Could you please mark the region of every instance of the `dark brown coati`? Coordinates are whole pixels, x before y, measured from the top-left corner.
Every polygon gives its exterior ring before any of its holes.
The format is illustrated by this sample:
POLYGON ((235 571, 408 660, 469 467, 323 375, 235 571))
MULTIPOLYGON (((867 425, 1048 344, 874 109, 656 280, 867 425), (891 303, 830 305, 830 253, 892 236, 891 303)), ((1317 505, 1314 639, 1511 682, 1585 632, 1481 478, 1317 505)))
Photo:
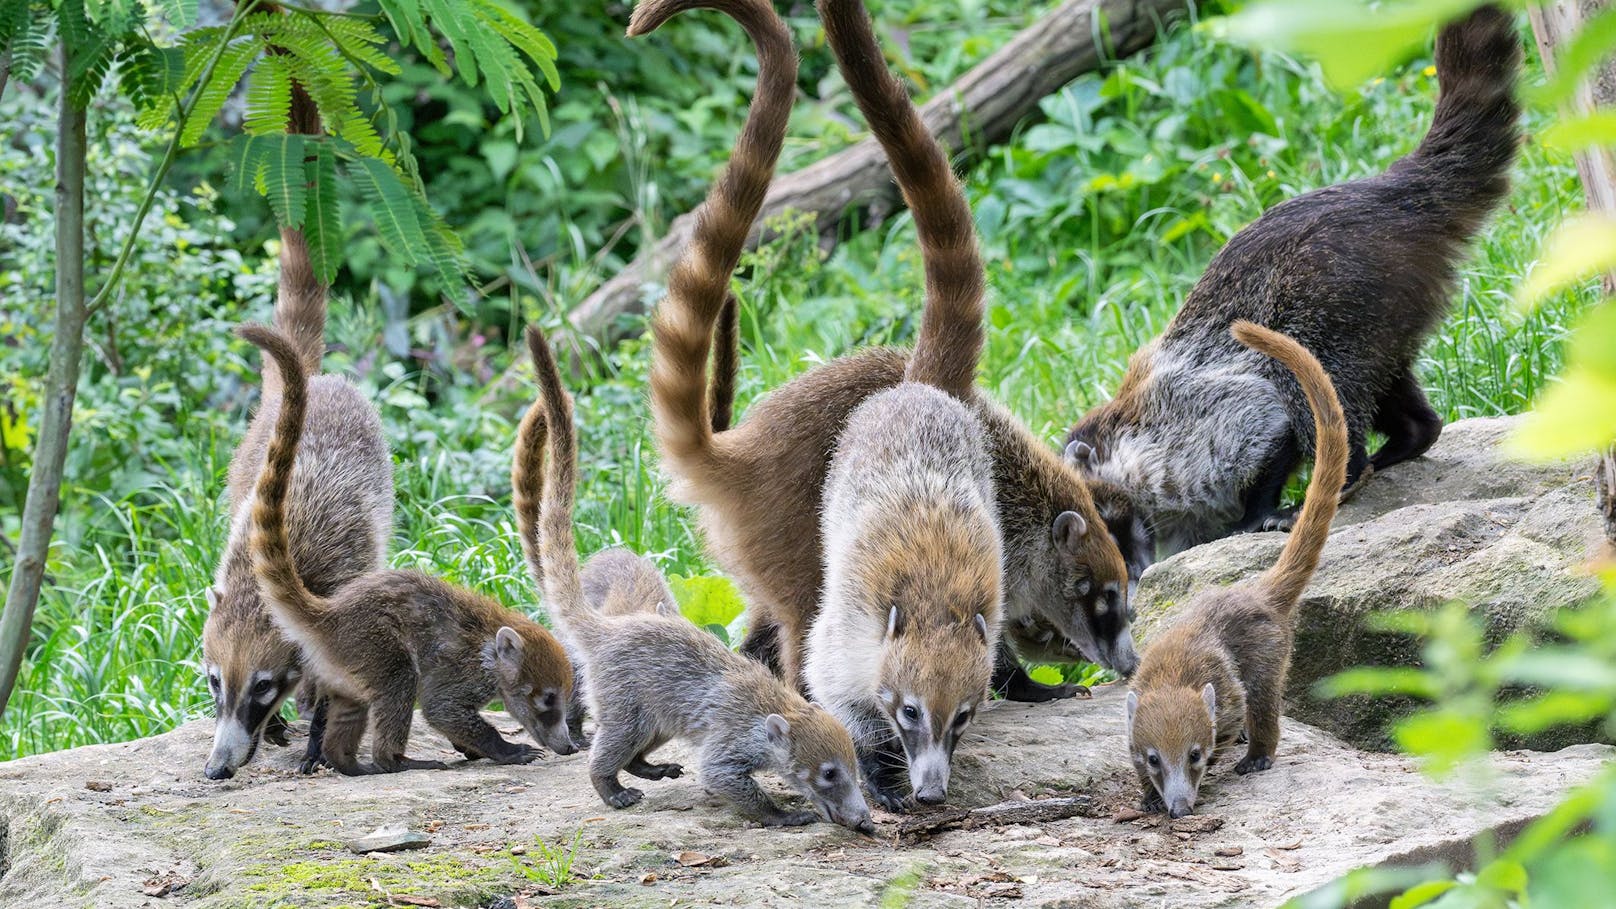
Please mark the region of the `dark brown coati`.
POLYGON ((338 773, 357 774, 444 767, 441 762, 410 759, 404 755, 417 699, 426 720, 469 758, 487 757, 501 763, 526 763, 538 754, 531 747, 509 743, 481 717, 480 710, 497 696, 534 739, 565 755, 577 750, 566 723, 573 671, 558 641, 537 623, 483 596, 417 572, 377 569, 352 579, 327 597, 309 592, 295 570, 289 542, 287 496, 302 434, 308 388, 294 369, 297 351, 283 335, 265 326, 244 326, 237 332, 278 363, 285 374, 285 389, 252 509, 251 560, 267 610, 281 631, 299 647, 304 664, 330 700, 322 754, 338 773), (368 721, 373 725, 372 762, 359 763, 357 752, 368 721))
MULTIPOLYGON (((729 294, 730 277, 774 170, 794 90, 795 63, 783 25, 778 39, 759 49, 761 79, 726 173, 709 194, 686 252, 669 277, 668 294, 655 316, 652 400, 658 443, 678 500, 701 507, 700 522, 714 558, 739 582, 748 599, 751 628, 742 651, 774 666, 783 677, 800 686, 803 642, 819 604, 824 572, 819 520, 831 456, 853 410, 867 398, 902 382, 911 357, 898 349, 868 349, 819 366, 756 402, 740 425, 721 433, 712 430, 707 368, 712 337, 729 294)), ((925 261, 928 300, 917 358, 981 420, 989 448, 1005 558, 1004 593, 1007 619, 1039 614, 1093 659, 1127 673, 1137 663, 1128 629, 1126 565, 1079 473, 1036 439, 1015 418, 972 386, 982 339, 983 325, 948 323, 949 302, 980 298, 982 269, 968 207, 940 149, 884 65, 861 4, 834 2, 820 8, 845 77, 887 153, 915 217, 925 261)), ((1007 657, 995 682, 1022 699, 1046 699, 1071 690, 1036 685, 1007 657)))
POLYGON ((1446 312, 1457 263, 1488 215, 1503 200, 1518 142, 1518 106, 1512 94, 1521 54, 1513 18, 1489 5, 1444 28, 1437 38, 1436 65, 1441 91, 1431 126, 1420 146, 1381 175, 1314 191, 1277 205, 1239 233, 1220 251, 1163 334, 1134 354, 1114 399, 1086 413, 1069 434, 1071 452, 1088 474, 1128 490, 1151 528, 1161 557, 1235 531, 1285 528, 1292 517, 1279 503, 1287 479, 1313 444, 1304 396, 1277 365, 1233 343, 1226 334, 1231 322, 1245 318, 1294 337, 1327 366, 1347 416, 1351 452, 1345 485, 1348 493, 1371 473, 1421 455, 1437 439, 1442 425, 1415 377, 1412 360, 1446 312), (1371 428, 1388 439, 1372 458, 1364 447, 1371 428))
MULTIPOLYGON (((283 231, 275 321, 292 341, 298 375, 308 378, 304 452, 292 470, 287 498, 291 554, 306 587, 326 596, 356 576, 383 566, 392 525, 393 493, 392 462, 375 409, 347 379, 318 373, 324 349, 325 289, 313 273, 301 231, 283 231)), ((297 648, 276 628, 262 602, 252 570, 249 547, 252 493, 280 407, 282 369, 266 362, 260 408, 233 455, 229 471, 230 534, 213 585, 207 593, 210 610, 202 633, 203 666, 216 709, 216 732, 204 772, 209 779, 227 779, 252 758, 262 738, 287 744, 279 708, 303 684, 298 700, 301 711, 316 700, 301 667, 297 648)), ((304 769, 311 772, 319 761, 323 708, 314 711, 304 769)))
POLYGON ((1316 568, 1337 508, 1337 492, 1345 479, 1349 457, 1347 423, 1328 376, 1311 353, 1293 339, 1249 322, 1236 320, 1230 333, 1239 343, 1277 361, 1293 374, 1314 412, 1315 468, 1300 515, 1275 564, 1261 576, 1234 586, 1200 592, 1184 608, 1183 616, 1149 641, 1126 699, 1126 720, 1131 756, 1143 789, 1143 808, 1168 811, 1175 818, 1192 812, 1202 777, 1220 749, 1233 743, 1243 730, 1248 750, 1234 768, 1240 775, 1270 768, 1277 749, 1282 698, 1293 645, 1294 614, 1301 595, 1316 568))
MULTIPOLYGON (((607 805, 622 809, 642 799, 642 791, 621 785, 619 773, 655 780, 682 776, 680 764, 650 763, 650 754, 670 739, 681 738, 697 743, 702 784, 766 826, 810 824, 816 811, 789 811, 776 804, 752 778, 757 771, 776 770, 829 820, 867 833, 874 832, 869 810, 858 788, 854 748, 848 733, 823 708, 809 703, 760 665, 729 651, 718 639, 677 615, 660 611, 666 588, 651 562, 616 548, 593 557, 580 573, 572 522, 576 483, 576 446, 570 403, 548 345, 538 329, 529 328, 528 341, 541 392, 524 421, 513 468, 518 526, 532 573, 542 583, 555 625, 578 655, 597 725, 590 758, 591 781, 607 805), (547 426, 550 449, 546 481, 543 449, 546 433, 531 427, 540 422, 547 426)), ((631 34, 651 30, 677 12, 706 2, 645 2, 635 10, 631 34)), ((738 11, 732 13, 751 29, 757 17, 738 11)))

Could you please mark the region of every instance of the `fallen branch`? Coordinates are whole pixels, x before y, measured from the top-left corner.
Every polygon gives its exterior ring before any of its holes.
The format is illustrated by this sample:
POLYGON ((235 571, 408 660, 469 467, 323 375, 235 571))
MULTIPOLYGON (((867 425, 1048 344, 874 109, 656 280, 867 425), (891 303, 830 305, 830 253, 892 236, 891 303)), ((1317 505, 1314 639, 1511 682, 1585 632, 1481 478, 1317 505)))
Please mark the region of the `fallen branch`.
POLYGON ((926 814, 905 817, 897 832, 899 840, 914 840, 926 838, 947 830, 969 830, 987 827, 1005 827, 1019 825, 1038 825, 1080 816, 1093 816, 1096 810, 1094 801, 1086 795, 1026 801, 1013 801, 972 809, 948 808, 926 814))
MULTIPOLYGON (((1007 138, 1018 124, 1037 112, 1038 102, 1083 73, 1093 71, 1109 60, 1133 54, 1153 42, 1163 21, 1193 6, 1193 0, 1068 0, 937 95, 921 109, 922 120, 950 154, 958 154, 964 164, 977 161, 990 145, 1007 138)), ((902 203, 882 150, 873 138, 868 139, 795 172, 777 178, 747 241, 750 249, 762 238, 764 224, 789 211, 813 213, 817 231, 828 235, 848 210, 889 209, 902 203)), ((655 301, 658 287, 686 245, 694 226, 694 212, 676 217, 664 237, 590 295, 569 314, 573 326, 586 335, 612 342, 634 330, 622 317, 642 315, 655 301)))

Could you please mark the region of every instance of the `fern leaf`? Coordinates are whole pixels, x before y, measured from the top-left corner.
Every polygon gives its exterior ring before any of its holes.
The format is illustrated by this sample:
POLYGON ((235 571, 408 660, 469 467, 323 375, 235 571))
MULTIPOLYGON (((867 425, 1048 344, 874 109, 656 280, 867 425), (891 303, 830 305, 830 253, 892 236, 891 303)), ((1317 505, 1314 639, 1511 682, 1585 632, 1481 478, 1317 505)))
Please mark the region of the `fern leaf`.
POLYGON ((431 253, 419 219, 415 196, 388 165, 376 158, 360 157, 348 171, 354 177, 383 242, 392 252, 411 264, 420 264, 430 258, 431 253))
POLYGON ((198 6, 198 0, 156 0, 156 4, 169 24, 177 29, 187 28, 197 22, 198 6))
POLYGON ((302 228, 307 206, 307 175, 304 159, 305 138, 300 134, 284 134, 266 138, 271 144, 263 158, 264 165, 261 175, 264 193, 280 227, 295 229, 302 228))
POLYGON ((329 284, 334 280, 342 258, 343 246, 341 211, 336 181, 336 155, 329 141, 315 140, 310 142, 314 154, 305 160, 308 187, 307 206, 303 224, 313 270, 322 282, 329 284))
POLYGON ((560 76, 555 64, 558 54, 555 45, 543 32, 521 19, 509 10, 497 4, 480 0, 477 4, 479 10, 499 36, 522 52, 541 70, 552 92, 560 89, 560 76))
POLYGON ((390 75, 396 75, 402 72, 400 64, 382 49, 388 40, 369 22, 364 20, 334 18, 325 25, 330 37, 345 54, 369 67, 390 75))
POLYGON ((260 172, 265 168, 263 161, 271 139, 261 136, 243 135, 235 138, 231 145, 231 167, 234 175, 233 184, 238 190, 244 190, 248 187, 258 185, 260 172))
POLYGON ((475 50, 474 37, 479 25, 461 0, 423 0, 423 8, 429 13, 433 25, 450 43, 455 55, 455 65, 462 79, 475 88, 479 83, 479 62, 475 50))
POLYGON ((247 134, 260 135, 285 132, 288 128, 291 103, 291 76, 279 56, 271 54, 259 61, 249 78, 246 96, 246 111, 242 127, 247 134))
POLYGON ((221 55, 207 83, 200 87, 189 117, 182 126, 181 147, 187 147, 195 145, 211 122, 222 108, 251 62, 262 51, 262 42, 255 36, 247 36, 228 46, 221 55))

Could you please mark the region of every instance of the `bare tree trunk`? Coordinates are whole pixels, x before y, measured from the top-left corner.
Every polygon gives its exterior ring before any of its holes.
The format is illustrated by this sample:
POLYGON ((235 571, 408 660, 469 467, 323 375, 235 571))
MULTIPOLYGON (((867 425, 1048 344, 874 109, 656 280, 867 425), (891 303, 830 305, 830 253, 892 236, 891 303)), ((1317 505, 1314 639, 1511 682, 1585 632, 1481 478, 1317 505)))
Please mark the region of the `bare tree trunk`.
MULTIPOLYGON (((1039 101, 1085 72, 1095 70, 1109 60, 1133 54, 1153 42, 1163 22, 1195 5, 1193 0, 1068 0, 933 98, 921 110, 923 121, 949 153, 964 152, 964 161, 975 161, 991 144, 1002 140, 1037 107, 1039 101)), ((890 208, 902 203, 882 150, 872 137, 773 182, 747 246, 754 247, 763 235, 762 223, 790 210, 814 214, 817 231, 830 233, 846 212, 861 207, 890 208)), ((650 288, 661 283, 689 240, 694 224, 693 212, 674 219, 665 236, 584 300, 569 314, 573 326, 587 335, 614 340, 622 335, 621 317, 643 314, 653 300, 650 288)))
MULTIPOLYGON (((1612 0, 1556 0, 1541 7, 1530 8, 1529 14, 1535 37, 1543 58, 1546 71, 1552 75, 1556 65, 1555 53, 1595 15, 1611 7, 1612 0)), ((1616 217, 1616 157, 1608 148, 1595 147, 1576 154, 1576 160, 1589 210, 1616 217)), ((1597 109, 1616 110, 1616 58, 1608 58, 1578 88, 1571 104, 1572 114, 1583 115, 1597 109)), ((1611 448, 1601 460, 1596 478, 1600 505, 1612 553, 1616 556, 1616 448, 1611 448)), ((1606 273, 1604 281, 1607 294, 1616 296, 1616 273, 1606 273)), ((1604 305, 1616 305, 1608 300, 1604 305)))
POLYGON ((0 716, 14 687, 30 638, 31 625, 40 592, 57 510, 76 391, 87 312, 84 291, 84 197, 86 142, 85 111, 74 108, 66 78, 61 87, 55 204, 57 316, 39 436, 36 443, 17 554, 0 620, 0 716))

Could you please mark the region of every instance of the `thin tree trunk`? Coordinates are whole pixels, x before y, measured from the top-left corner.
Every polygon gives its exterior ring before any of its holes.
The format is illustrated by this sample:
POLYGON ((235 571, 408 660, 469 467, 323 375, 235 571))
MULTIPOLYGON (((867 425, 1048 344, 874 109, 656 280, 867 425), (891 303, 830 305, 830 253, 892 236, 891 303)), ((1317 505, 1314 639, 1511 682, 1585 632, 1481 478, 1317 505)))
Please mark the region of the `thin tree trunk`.
POLYGON ((87 315, 84 288, 84 197, 86 142, 86 112, 72 106, 70 86, 63 80, 60 104, 55 218, 57 315, 42 415, 22 521, 22 531, 0 623, 0 717, 13 689, 30 639, 31 624, 40 593, 58 505, 83 345, 83 331, 87 315))

